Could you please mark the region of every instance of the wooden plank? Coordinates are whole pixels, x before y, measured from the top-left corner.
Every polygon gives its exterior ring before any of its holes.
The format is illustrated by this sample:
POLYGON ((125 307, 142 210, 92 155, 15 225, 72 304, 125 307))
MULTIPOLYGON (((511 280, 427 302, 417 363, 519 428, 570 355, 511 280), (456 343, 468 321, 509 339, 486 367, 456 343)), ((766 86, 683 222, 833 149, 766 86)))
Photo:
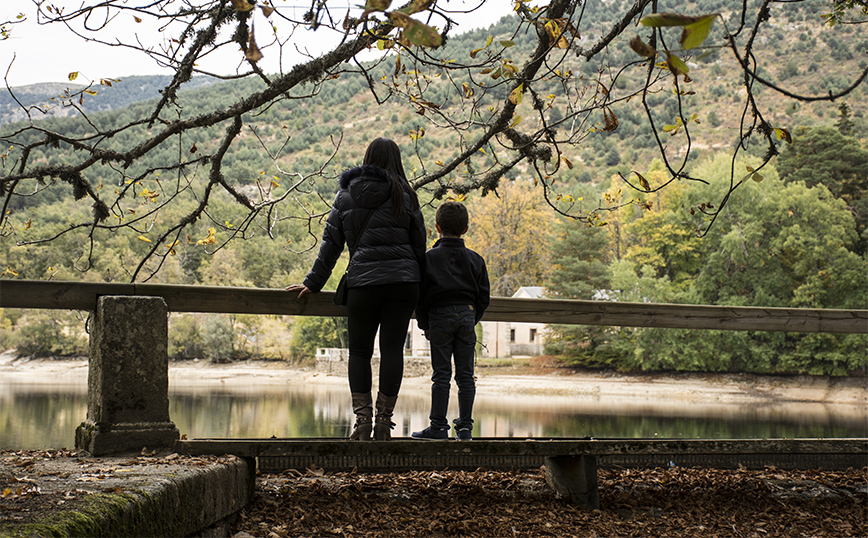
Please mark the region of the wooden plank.
POLYGON ((135 295, 135 285, 119 283, 101 283, 54 281, 17 280, 0 280, 0 308, 26 308, 72 310, 95 310, 97 297, 104 295, 135 295))
POLYGON ((306 296, 298 300, 297 295, 280 289, 198 286, 163 285, 153 284, 136 284, 136 292, 140 295, 159 295, 165 298, 170 311, 181 312, 233 313, 244 314, 299 315, 322 316, 346 316, 346 308, 337 306, 333 302, 333 292, 329 291, 306 296))
POLYGON ((220 454, 232 454, 242 457, 338 456, 405 455, 472 456, 511 456, 528 455, 545 457, 590 455, 601 456, 607 455, 706 454, 847 454, 864 455, 868 466, 868 439, 762 439, 728 440, 596 439, 475 439, 469 442, 445 441, 425 441, 402 438, 378 442, 362 442, 327 438, 323 439, 198 439, 177 441, 175 447, 176 452, 189 455, 220 454))
POLYGON ((562 324, 699 329, 848 333, 868 333, 868 310, 805 309, 642 303, 541 299, 498 298, 492 300, 491 306, 483 318, 501 321, 541 321, 552 324, 562 324))
POLYGON ((334 305, 332 300, 333 292, 324 292, 298 300, 291 293, 278 289, 152 284, 97 283, 60 281, 0 280, 0 308, 26 308, 72 310, 94 310, 99 296, 108 295, 127 295, 160 296, 165 299, 170 311, 183 312, 337 316, 345 316, 345 308, 334 305))
MULTIPOLYGON (((868 310, 803 309, 636 303, 543 299, 528 299, 495 297, 484 317, 484 321, 535 322, 566 324, 699 329, 842 333, 868 334, 868 310)), ((333 305, 331 291, 309 295, 298 301, 295 294, 277 289, 148 284, 96 283, 19 280, 1 280, 0 285, 0 308, 33 308, 93 310, 99 295, 133 295, 162 296, 166 301, 170 311, 253 314, 345 316, 345 308, 333 305)))

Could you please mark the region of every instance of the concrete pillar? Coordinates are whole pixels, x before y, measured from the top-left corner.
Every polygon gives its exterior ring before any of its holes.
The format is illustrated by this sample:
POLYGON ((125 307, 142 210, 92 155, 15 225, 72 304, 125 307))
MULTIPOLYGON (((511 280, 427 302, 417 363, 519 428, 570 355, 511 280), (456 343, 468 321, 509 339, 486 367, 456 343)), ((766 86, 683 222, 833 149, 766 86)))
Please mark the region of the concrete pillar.
POLYGON ((545 475, 547 483, 560 494, 569 497, 571 501, 587 509, 599 509, 599 494, 597 472, 596 457, 592 455, 578 455, 576 456, 558 456, 545 458, 545 475))
POLYGON ((98 299, 96 310, 91 320, 87 420, 76 429, 76 448, 87 451, 96 456, 122 452, 171 448, 179 437, 179 431, 169 418, 168 401, 168 311, 164 298, 139 296, 103 296, 98 299))

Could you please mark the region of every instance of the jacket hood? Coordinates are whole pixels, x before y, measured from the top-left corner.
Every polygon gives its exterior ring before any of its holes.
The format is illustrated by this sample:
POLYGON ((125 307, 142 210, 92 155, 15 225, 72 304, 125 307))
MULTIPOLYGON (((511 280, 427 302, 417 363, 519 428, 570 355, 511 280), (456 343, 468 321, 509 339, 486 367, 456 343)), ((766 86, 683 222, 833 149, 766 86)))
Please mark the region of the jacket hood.
POLYGON ((340 175, 339 187, 347 190, 354 201, 360 206, 367 208, 377 207, 383 204, 390 196, 392 185, 392 180, 386 171, 376 166, 370 165, 364 165, 347 170, 340 175))

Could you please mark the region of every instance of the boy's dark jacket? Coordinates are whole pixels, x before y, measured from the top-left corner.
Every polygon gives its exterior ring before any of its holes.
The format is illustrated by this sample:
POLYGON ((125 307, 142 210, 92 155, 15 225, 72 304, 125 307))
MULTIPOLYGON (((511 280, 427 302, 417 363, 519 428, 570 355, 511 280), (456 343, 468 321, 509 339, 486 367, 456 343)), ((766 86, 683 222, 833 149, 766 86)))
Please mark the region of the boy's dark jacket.
POLYGON ((416 312, 418 326, 424 331, 429 329, 429 310, 440 306, 461 305, 473 305, 475 312, 475 321, 479 322, 490 303, 490 284, 484 259, 477 253, 465 247, 463 239, 446 237, 438 240, 426 254, 425 273, 419 305, 416 312))
POLYGON ((340 177, 338 190, 324 229, 320 250, 311 270, 304 280, 304 285, 312 291, 319 292, 328 280, 345 244, 351 245, 355 242, 368 211, 373 211, 355 251, 351 253, 348 276, 348 287, 414 282, 421 282, 427 233, 421 211, 411 209, 411 199, 408 193, 404 194, 405 213, 399 217, 394 217, 391 200, 392 182, 386 171, 374 166, 365 165, 345 171, 340 177))

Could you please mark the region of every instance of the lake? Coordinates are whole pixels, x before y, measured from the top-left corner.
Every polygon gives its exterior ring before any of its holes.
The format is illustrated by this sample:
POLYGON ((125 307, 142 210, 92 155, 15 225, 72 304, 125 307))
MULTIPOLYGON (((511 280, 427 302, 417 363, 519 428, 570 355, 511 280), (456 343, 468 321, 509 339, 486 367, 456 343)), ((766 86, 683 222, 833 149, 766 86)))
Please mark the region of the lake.
MULTIPOLYGON (((478 396, 474 411, 474 437, 577 437, 592 436, 598 438, 829 438, 868 437, 868 411, 847 406, 790 402, 744 405, 687 405, 683 402, 619 405, 617 401, 536 394, 485 395, 478 396)), ((170 383, 170 417, 182 434, 189 438, 347 437, 354 420, 346 387, 303 383, 280 386, 251 384, 230 378, 201 384, 170 383)), ((74 429, 86 418, 86 382, 30 383, 15 378, 0 381, 0 449, 25 449, 74 448, 74 429)), ((396 408, 394 436, 403 437, 428 425, 429 393, 417 387, 403 389, 396 408)), ((454 404, 449 417, 454 418, 457 408, 454 404)), ((453 388, 452 404, 456 401, 453 388)))

